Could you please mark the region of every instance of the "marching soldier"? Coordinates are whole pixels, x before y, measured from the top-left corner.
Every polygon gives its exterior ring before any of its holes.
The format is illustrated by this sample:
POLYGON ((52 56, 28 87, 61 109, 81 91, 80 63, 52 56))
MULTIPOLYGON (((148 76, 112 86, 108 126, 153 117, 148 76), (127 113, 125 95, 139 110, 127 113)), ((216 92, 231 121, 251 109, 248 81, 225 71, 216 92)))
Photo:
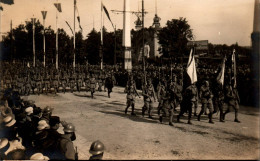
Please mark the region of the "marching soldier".
POLYGON ((46 96, 47 94, 50 89, 50 84, 51 80, 50 76, 46 70, 45 74, 44 83, 45 92, 46 96))
POLYGON ((125 93, 127 93, 127 106, 125 110, 125 114, 127 114, 127 111, 130 106, 132 107, 132 111, 131 115, 137 115, 134 112, 135 100, 135 96, 138 95, 139 97, 140 99, 140 97, 136 89, 136 87, 135 83, 133 79, 133 77, 131 74, 130 79, 127 83, 125 90, 125 93))
POLYGON ((43 87, 42 86, 43 80, 41 74, 39 73, 36 78, 36 83, 37 91, 38 95, 43 92, 43 87))
POLYGON ((105 148, 104 144, 100 141, 98 140, 96 141, 95 141, 91 144, 89 152, 93 155, 88 159, 91 160, 102 160, 105 148))
POLYGON ((36 74, 33 74, 31 80, 31 87, 33 94, 35 94, 34 89, 35 91, 36 85, 36 74))
POLYGON ((80 92, 82 86, 83 78, 81 73, 78 73, 77 82, 77 91, 80 92))
POLYGON ((64 71, 63 76, 61 80, 62 86, 62 90, 64 94, 66 91, 66 89, 68 81, 67 73, 65 72, 64 71))
POLYGON ((76 76, 75 72, 72 72, 71 74, 70 81, 70 85, 71 93, 73 93, 76 81, 76 76))
POLYGON ((197 103, 197 88, 195 84, 191 84, 191 85, 187 87, 184 93, 184 98, 181 103, 181 110, 178 116, 177 117, 177 122, 180 122, 180 118, 186 111, 190 112, 188 114, 188 124, 192 124, 190 120, 191 120, 192 111, 192 107, 195 107, 197 103))
POLYGON ((103 79, 102 73, 100 71, 100 74, 98 78, 98 91, 101 92, 102 90, 103 82, 102 78, 103 79))
POLYGON ((225 94, 226 98, 226 101, 228 105, 228 108, 223 115, 223 118, 221 119, 225 120, 225 118, 226 114, 230 112, 230 108, 233 108, 235 111, 235 117, 234 122, 240 123, 240 121, 238 119, 238 114, 239 106, 240 98, 239 96, 236 88, 232 87, 231 82, 230 84, 226 86, 226 90, 225 94))
POLYGON ((53 86, 55 94, 58 92, 59 92, 59 81, 60 83, 59 79, 59 75, 58 71, 55 71, 53 81, 53 86))
POLYGON ((179 105, 182 100, 182 93, 181 95, 182 90, 182 86, 177 83, 177 76, 175 75, 173 75, 173 78, 171 82, 170 83, 171 99, 171 105, 174 111, 176 111, 177 106, 179 105))
POLYGON ((92 100, 94 97, 94 95, 96 87, 96 80, 94 74, 92 74, 90 80, 90 87, 92 100))
POLYGON ((220 113, 220 117, 219 121, 222 122, 224 122, 223 117, 223 112, 224 98, 224 94, 222 85, 216 82, 215 85, 215 87, 213 89, 214 95, 213 99, 214 109, 213 114, 219 111, 220 113))
POLYGON ((24 80, 25 89, 25 93, 26 95, 30 95, 31 85, 31 80, 29 75, 28 75, 25 77, 24 78, 25 82, 24 80))
POLYGON ((90 91, 90 77, 88 72, 85 76, 85 81, 84 79, 85 83, 85 88, 86 92, 90 91))
POLYGON ((114 85, 114 81, 112 75, 113 74, 109 74, 105 81, 105 88, 109 89, 108 90, 108 96, 110 99, 110 94, 112 91, 112 89, 114 85))
POLYGON ((207 107, 209 109, 209 113, 208 115, 209 119, 209 123, 215 123, 212 121, 213 109, 213 105, 212 100, 213 96, 210 90, 209 86, 209 82, 207 81, 205 81, 204 85, 201 86, 200 90, 200 94, 199 94, 201 101, 202 105, 201 110, 198 116, 198 121, 200 121, 200 118, 201 116, 204 112, 207 107))
POLYGON ((142 109, 142 116, 146 115, 145 114, 145 112, 148 108, 148 112, 149 118, 153 118, 152 115, 152 111, 154 106, 154 102, 156 102, 156 96, 153 85, 152 84, 152 80, 150 79, 149 78, 148 83, 143 89, 143 93, 142 93, 144 97, 144 105, 142 109))

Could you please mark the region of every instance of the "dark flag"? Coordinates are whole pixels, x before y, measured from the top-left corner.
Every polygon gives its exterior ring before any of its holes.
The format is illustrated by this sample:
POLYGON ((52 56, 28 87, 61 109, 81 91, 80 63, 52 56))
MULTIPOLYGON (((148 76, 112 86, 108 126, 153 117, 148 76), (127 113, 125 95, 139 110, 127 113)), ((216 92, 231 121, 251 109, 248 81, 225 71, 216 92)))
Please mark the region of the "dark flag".
POLYGON ((54 3, 55 6, 59 12, 62 12, 61 5, 61 3, 54 3))
POLYGON ((108 12, 106 8, 103 3, 103 1, 101 4, 103 9, 104 9, 105 12, 113 27, 114 29, 114 26, 111 20, 108 12))
POLYGON ((74 34, 72 29, 68 22, 66 21, 65 21, 68 26, 70 29, 72 33, 73 34, 74 34))
POLYGON ((80 29, 82 30, 82 28, 80 24, 80 17, 78 15, 77 17, 79 24, 80 29))
POLYGON ((47 13, 47 11, 41 11, 42 13, 43 19, 45 20, 47 13))
POLYGON ((14 4, 14 0, 0 0, 0 2, 6 4, 10 5, 14 4))
POLYGON ((0 10, 4 11, 3 10, 2 5, 1 7, 0 5, 0 10))

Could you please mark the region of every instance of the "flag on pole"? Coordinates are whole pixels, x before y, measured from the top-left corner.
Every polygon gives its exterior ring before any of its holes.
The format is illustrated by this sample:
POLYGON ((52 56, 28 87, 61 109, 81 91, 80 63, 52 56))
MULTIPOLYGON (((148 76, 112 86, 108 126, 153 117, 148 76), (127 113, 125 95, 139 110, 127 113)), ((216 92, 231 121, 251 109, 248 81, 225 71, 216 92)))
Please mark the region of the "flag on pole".
POLYGON ((101 3, 102 7, 104 10, 104 11, 106 14, 114 29, 114 26, 110 18, 108 11, 104 5, 102 1, 101 3))
POLYGON ((73 35, 73 31, 71 27, 67 21, 65 20, 66 23, 70 29, 73 35))
POLYGON ((230 80, 233 80, 233 86, 235 89, 237 85, 236 78, 237 73, 236 70, 236 64, 235 53, 235 49, 233 49, 232 58, 232 69, 230 70, 234 71, 231 73, 234 74, 230 77, 233 78, 230 80))
POLYGON ((222 62, 221 69, 217 77, 217 82, 221 84, 223 87, 224 83, 224 79, 225 67, 226 56, 225 56, 222 62))
POLYGON ((195 83, 196 81, 197 83, 197 75, 195 63, 195 58, 193 53, 193 49, 191 49, 191 50, 188 62, 187 69, 187 73, 189 76, 191 80, 191 84, 195 83))
POLYGON ((47 11, 41 11, 44 21, 46 19, 47 11))
POLYGON ((61 3, 54 3, 54 5, 60 13, 61 11, 62 13, 61 4, 61 3))
POLYGON ((6 4, 10 5, 14 4, 14 0, 0 0, 0 2, 6 4))

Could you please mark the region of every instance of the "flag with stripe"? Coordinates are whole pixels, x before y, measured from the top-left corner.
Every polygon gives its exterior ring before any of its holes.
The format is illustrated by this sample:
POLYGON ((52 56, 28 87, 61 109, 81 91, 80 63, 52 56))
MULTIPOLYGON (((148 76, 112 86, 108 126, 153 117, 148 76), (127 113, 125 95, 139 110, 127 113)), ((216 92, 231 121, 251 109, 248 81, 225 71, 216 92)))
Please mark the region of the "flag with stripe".
POLYGON ((197 83, 197 74, 196 70, 195 59, 193 51, 193 49, 191 49, 188 62, 187 69, 187 73, 189 76, 191 80, 191 84, 195 83, 196 81, 197 83))
POLYGON ((109 13, 105 6, 104 5, 102 1, 101 4, 102 6, 101 11, 103 9, 107 16, 113 27, 114 29, 114 26, 110 18, 109 13))
POLYGON ((221 69, 217 77, 217 82, 221 84, 223 87, 224 83, 224 80, 225 66, 226 57, 225 56, 222 62, 221 69))

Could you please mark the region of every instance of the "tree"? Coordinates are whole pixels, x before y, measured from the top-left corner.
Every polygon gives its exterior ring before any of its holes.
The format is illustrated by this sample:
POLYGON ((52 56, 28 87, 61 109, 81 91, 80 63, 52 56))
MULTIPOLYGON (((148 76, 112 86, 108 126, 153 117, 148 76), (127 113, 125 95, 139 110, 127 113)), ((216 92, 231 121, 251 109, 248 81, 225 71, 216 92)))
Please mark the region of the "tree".
POLYGON ((176 58, 181 56, 185 54, 188 55, 188 50, 187 45, 188 41, 193 39, 193 35, 192 30, 186 19, 181 17, 180 19, 172 19, 171 21, 167 21, 166 26, 161 29, 158 34, 159 42, 160 43, 162 47, 160 52, 162 52, 164 57, 176 58))

